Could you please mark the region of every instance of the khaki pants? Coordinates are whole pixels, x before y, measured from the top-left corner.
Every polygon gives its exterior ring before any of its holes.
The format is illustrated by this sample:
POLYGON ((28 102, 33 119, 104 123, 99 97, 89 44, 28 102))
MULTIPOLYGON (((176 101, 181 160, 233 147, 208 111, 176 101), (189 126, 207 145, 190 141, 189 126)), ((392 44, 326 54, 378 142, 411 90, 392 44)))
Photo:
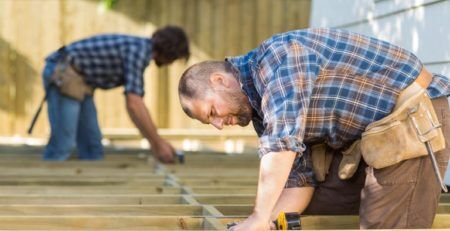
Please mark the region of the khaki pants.
MULTIPOLYGON (((360 214, 360 227, 365 229, 372 228, 382 229, 403 228, 431 228, 438 205, 441 190, 434 173, 432 164, 428 156, 407 160, 392 166, 380 169, 374 169, 361 163, 354 176, 345 182, 338 178, 338 166, 342 156, 337 150, 330 167, 330 172, 325 181, 319 184, 309 205, 304 214, 340 215, 349 214, 360 214)), ((450 151, 450 112, 447 99, 443 97, 432 101, 433 105, 441 123, 446 142, 446 149, 435 153, 442 176, 446 169, 450 151)))

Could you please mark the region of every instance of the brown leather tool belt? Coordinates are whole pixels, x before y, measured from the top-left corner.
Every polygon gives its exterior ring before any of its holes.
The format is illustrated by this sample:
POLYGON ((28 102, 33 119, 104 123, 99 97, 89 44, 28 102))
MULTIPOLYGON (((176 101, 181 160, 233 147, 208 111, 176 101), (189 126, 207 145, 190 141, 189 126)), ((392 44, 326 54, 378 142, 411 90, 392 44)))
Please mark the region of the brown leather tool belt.
POLYGON ((81 74, 74 66, 72 63, 71 57, 64 51, 64 48, 62 48, 57 52, 62 52, 61 57, 56 66, 52 76, 51 77, 51 82, 59 88, 61 94, 76 100, 79 101, 83 101, 86 95, 93 95, 93 88, 86 83, 83 76, 81 74))
POLYGON ((366 127, 361 139, 361 154, 368 165, 377 168, 383 168, 397 163, 404 160, 424 156, 428 154, 425 144, 425 142, 430 142, 433 150, 438 151, 445 148, 445 140, 441 128, 431 101, 426 91, 426 89, 431 82, 432 76, 424 67, 415 81, 401 92, 397 100, 396 105, 391 114, 378 121, 373 122, 366 127))

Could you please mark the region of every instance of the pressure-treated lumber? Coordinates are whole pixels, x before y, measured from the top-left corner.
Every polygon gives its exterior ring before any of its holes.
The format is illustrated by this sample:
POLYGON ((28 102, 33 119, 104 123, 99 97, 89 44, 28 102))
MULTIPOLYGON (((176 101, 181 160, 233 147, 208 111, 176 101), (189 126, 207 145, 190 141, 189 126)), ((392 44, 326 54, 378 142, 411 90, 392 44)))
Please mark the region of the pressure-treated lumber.
POLYGON ((2 229, 10 229, 15 230, 19 229, 24 230, 80 230, 84 229, 97 230, 203 230, 204 218, 197 218, 178 216, 179 217, 165 216, 0 216, 0 224, 2 229))
POLYGON ((162 204, 166 205, 175 204, 187 204, 183 199, 184 196, 176 194, 174 195, 160 195, 156 194, 152 195, 140 195, 136 194, 132 195, 126 194, 120 195, 104 194, 108 192, 103 192, 103 194, 89 195, 70 194, 62 195, 27 194, 21 195, 0 195, 0 205, 14 205, 18 204, 27 205, 72 205, 133 205, 158 205, 162 204))
MULTIPOLYGON (((200 230, 204 228, 204 218, 197 218, 181 216, 0 216, 0 223, 3 229, 19 229, 48 230, 69 230, 68 226, 72 229, 80 229, 113 230, 200 230)), ((302 218, 302 225, 303 229, 359 229, 359 220, 357 216, 306 216, 302 218)), ((448 228, 450 224, 450 215, 446 214, 438 214, 433 224, 433 228, 448 228)), ((243 217, 238 218, 217 218, 224 226, 231 221, 241 221, 243 217)))
POLYGON ((256 192, 256 186, 250 187, 238 187, 214 186, 198 186, 194 187, 191 187, 193 193, 196 194, 255 194, 256 192))
POLYGON ((239 195, 237 194, 233 195, 225 194, 209 195, 206 194, 202 195, 195 195, 194 198, 199 202, 202 204, 254 204, 255 200, 255 196, 253 195, 239 195))
MULTIPOLYGON (((302 224, 302 229, 310 230, 339 229, 359 229, 359 220, 358 216, 305 216, 301 218, 302 224)), ((437 214, 433 223, 432 228, 435 229, 445 229, 450 227, 450 214, 437 214)), ((220 218, 219 220, 225 225, 230 222, 239 221, 243 220, 243 218, 220 218)))
POLYGON ((0 181, 0 187, 5 186, 109 186, 125 186, 129 187, 134 186, 164 186, 166 182, 164 178, 156 179, 137 178, 131 179, 127 179, 115 180, 112 178, 102 178, 98 179, 94 178, 90 178, 81 180, 75 178, 69 179, 29 179, 31 178, 13 179, 12 178, 6 179, 2 178, 0 181))
MULTIPOLYGON (((80 166, 73 162, 42 162, 38 160, 26 161, 24 155, 13 161, 9 156, 0 166, 0 229, 41 230, 154 230, 224 230, 228 222, 242 220, 252 213, 258 181, 258 157, 246 155, 219 155, 187 153, 185 165, 161 165, 151 159, 143 161, 135 156, 117 155, 112 159, 93 162, 80 162, 80 166), (124 161, 119 157, 124 156, 124 161)), ((358 216, 306 216, 302 219, 303 229, 359 229, 358 216)), ((450 195, 444 194, 441 198, 437 216, 433 228, 450 228, 450 195)), ((4 158, 0 153, 0 161, 4 158)))
POLYGON ((133 187, 129 186, 130 187, 124 186, 119 187, 117 186, 47 186, 43 187, 35 186, 0 186, 0 195, 5 194, 50 194, 54 195, 67 194, 103 194, 106 192, 109 194, 178 194, 181 192, 181 188, 169 187, 142 186, 133 187))
POLYGON ((216 209, 213 207, 207 209, 200 205, 170 205, 164 204, 166 205, 0 205, 0 216, 62 216, 60 215, 69 216, 148 216, 199 216, 204 214, 209 215, 221 215, 221 213, 217 213, 215 214, 209 211, 216 209))

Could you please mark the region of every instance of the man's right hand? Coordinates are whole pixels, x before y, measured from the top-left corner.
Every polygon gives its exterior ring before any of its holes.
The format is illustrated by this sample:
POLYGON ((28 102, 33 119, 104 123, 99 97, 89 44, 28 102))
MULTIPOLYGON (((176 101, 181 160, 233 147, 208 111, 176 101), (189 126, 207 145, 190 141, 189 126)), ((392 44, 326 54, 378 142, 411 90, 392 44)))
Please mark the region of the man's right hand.
POLYGON ((165 163, 170 163, 174 162, 175 149, 166 141, 159 136, 157 132, 157 129, 152 120, 147 108, 144 103, 142 96, 131 93, 126 94, 127 109, 129 113, 130 117, 143 136, 151 143, 152 150, 155 154, 156 158, 165 163))
POLYGON ((163 139, 161 139, 159 140, 153 144, 152 149, 152 150, 154 153, 156 158, 161 161, 165 163, 172 163, 174 162, 175 150, 168 142, 163 139))

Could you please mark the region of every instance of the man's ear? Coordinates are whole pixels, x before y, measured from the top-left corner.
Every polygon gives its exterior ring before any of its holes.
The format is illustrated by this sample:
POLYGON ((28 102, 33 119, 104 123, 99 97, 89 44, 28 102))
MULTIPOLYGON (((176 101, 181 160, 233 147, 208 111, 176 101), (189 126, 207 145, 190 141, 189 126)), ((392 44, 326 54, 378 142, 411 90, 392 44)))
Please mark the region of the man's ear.
POLYGON ((225 75, 223 73, 217 72, 213 72, 215 73, 212 73, 209 80, 210 80, 210 83, 213 88, 222 87, 228 87, 229 82, 225 75))

